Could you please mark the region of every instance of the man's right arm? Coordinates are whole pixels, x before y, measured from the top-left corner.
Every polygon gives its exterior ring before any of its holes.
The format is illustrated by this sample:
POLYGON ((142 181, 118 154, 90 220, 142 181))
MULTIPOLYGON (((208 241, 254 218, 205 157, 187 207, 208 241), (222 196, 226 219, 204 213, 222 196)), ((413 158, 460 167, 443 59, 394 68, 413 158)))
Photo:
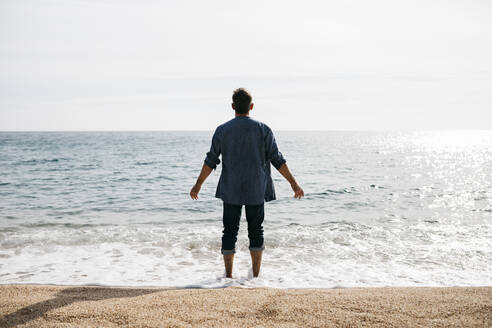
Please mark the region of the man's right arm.
POLYGON ((299 199, 304 196, 304 194, 303 190, 297 183, 295 179, 291 173, 286 163, 283 163, 278 170, 285 179, 290 183, 291 187, 294 192, 294 197, 299 199))
POLYGON ((304 193, 302 189, 297 183, 295 179, 291 173, 282 154, 278 149, 274 135, 270 128, 267 128, 267 136, 266 141, 267 157, 271 162, 274 167, 283 175, 286 180, 290 183, 291 187, 295 194, 294 195, 295 198, 300 198, 304 196, 304 193))

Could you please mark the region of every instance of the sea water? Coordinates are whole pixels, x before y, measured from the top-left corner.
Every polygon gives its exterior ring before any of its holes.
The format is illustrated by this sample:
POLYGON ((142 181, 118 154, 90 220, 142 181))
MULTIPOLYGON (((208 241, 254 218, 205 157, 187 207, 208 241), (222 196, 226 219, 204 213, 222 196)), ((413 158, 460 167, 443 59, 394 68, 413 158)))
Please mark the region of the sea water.
POLYGON ((492 285, 492 131, 334 132, 275 132, 279 148, 306 195, 302 200, 294 199, 289 185, 275 169, 272 173, 278 199, 265 204, 265 248, 260 278, 252 279, 244 208, 236 250, 233 279, 225 279, 221 253, 222 202, 214 197, 221 166, 211 173, 195 202, 189 195, 210 145, 212 131, 202 132, 1 132, 0 138, 0 283, 100 284, 107 285, 189 287, 262 286, 285 288, 315 288, 385 286, 461 286, 492 285))

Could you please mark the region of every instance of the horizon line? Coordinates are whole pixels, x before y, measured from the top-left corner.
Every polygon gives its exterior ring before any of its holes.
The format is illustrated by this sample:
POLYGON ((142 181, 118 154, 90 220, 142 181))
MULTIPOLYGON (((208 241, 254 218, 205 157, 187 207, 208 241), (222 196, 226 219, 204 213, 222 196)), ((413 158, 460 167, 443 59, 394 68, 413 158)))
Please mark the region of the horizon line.
MULTIPOLYGON (((275 131, 282 132, 400 132, 433 131, 492 131, 492 128, 419 128, 403 128, 399 129, 309 129, 311 130, 303 129, 275 129, 275 131)), ((179 129, 159 130, 155 129, 143 130, 134 129, 122 130, 117 129, 113 130, 38 130, 0 130, 0 133, 31 132, 210 132, 215 130, 213 129, 201 129, 193 130, 179 129)))

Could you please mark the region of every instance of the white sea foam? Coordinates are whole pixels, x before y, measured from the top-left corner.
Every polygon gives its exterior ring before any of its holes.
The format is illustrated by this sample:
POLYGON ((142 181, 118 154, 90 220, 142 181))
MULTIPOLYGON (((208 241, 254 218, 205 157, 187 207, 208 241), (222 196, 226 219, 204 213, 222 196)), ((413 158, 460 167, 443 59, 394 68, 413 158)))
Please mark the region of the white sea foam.
POLYGON ((124 225, 75 229, 63 228, 27 229, 13 233, 2 240, 0 275, 2 283, 41 283, 200 287, 242 286, 246 287, 263 286, 287 288, 374 286, 419 286, 492 285, 492 242, 492 237, 485 227, 477 226, 455 228, 451 226, 436 228, 432 223, 423 223, 410 227, 375 227, 339 222, 313 226, 294 225, 271 229, 266 225, 266 246, 261 277, 252 280, 247 242, 246 228, 242 228, 239 238, 234 269, 235 279, 225 279, 222 258, 220 254, 220 224, 214 223, 205 230, 201 224, 189 224, 178 227, 154 227, 150 225, 124 225))

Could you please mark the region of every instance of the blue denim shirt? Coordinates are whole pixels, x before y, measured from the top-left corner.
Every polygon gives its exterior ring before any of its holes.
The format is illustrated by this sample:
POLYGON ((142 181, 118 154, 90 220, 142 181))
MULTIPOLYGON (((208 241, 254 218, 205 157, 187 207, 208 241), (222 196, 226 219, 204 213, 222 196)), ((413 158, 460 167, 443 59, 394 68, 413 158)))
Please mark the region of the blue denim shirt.
POLYGON ((246 116, 238 116, 217 127, 212 138, 211 147, 204 161, 206 165, 214 169, 221 162, 218 156, 222 155, 222 170, 216 191, 215 197, 222 199, 226 203, 242 205, 256 205, 276 199, 275 190, 271 176, 270 163, 278 170, 286 161, 277 146, 272 130, 265 124, 246 116))

